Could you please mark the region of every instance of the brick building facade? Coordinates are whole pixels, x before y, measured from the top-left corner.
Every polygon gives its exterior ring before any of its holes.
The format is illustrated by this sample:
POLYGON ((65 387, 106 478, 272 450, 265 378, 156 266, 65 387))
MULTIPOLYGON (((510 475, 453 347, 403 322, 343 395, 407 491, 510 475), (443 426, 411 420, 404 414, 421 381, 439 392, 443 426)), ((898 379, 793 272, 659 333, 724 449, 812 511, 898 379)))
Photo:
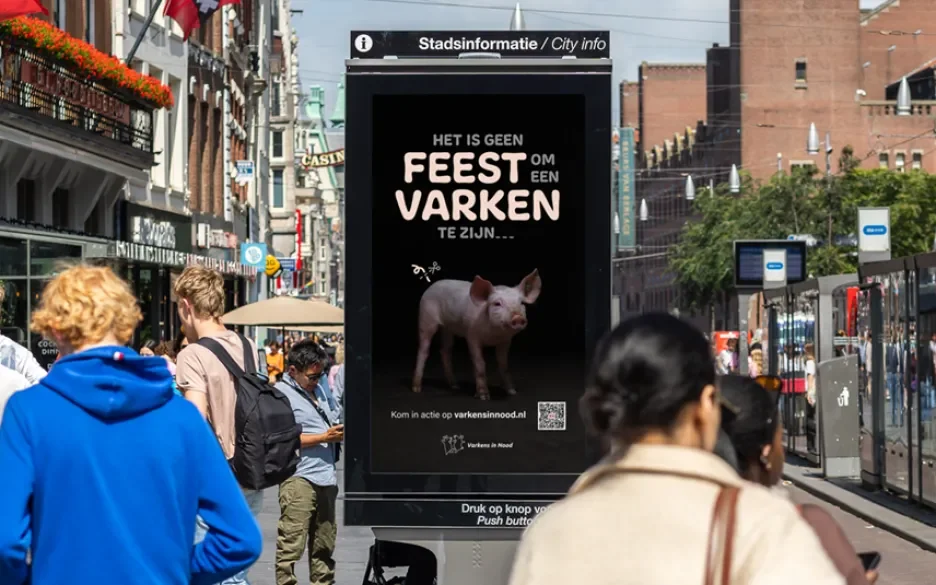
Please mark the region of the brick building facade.
POLYGON ((223 96, 226 83, 226 69, 223 57, 222 15, 219 11, 213 15, 205 26, 198 28, 190 41, 189 64, 190 73, 189 102, 189 155, 188 184, 190 195, 190 207, 191 211, 223 217, 224 213, 223 192, 224 183, 222 141, 223 96))
POLYGON ((630 82, 625 80, 621 82, 619 88, 620 110, 620 127, 632 127, 639 130, 639 82, 630 82))
MULTIPOLYGON (((669 94, 670 106, 662 107, 658 99, 640 100, 639 124, 641 131, 635 204, 647 201, 648 220, 637 225, 637 250, 632 259, 619 261, 617 281, 622 315, 639 311, 672 309, 678 296, 666 262, 665 250, 676 241, 690 210, 684 198, 686 175, 692 175, 697 186, 726 181, 732 164, 764 181, 780 168, 787 171, 798 165, 814 165, 824 171, 826 154, 807 155, 806 144, 810 124, 815 124, 822 140, 829 131, 833 147, 832 172, 838 172, 838 151, 850 144, 865 168, 921 168, 936 172, 936 139, 933 114, 936 104, 932 72, 936 62, 936 38, 921 34, 918 24, 929 18, 933 9, 922 0, 890 1, 871 11, 860 11, 856 0, 824 0, 820 6, 807 10, 792 0, 730 0, 730 46, 712 46, 706 53, 704 107, 693 121, 685 114, 700 111, 686 96, 669 94), (895 98, 901 77, 911 76, 912 110, 909 116, 897 116, 895 98)), ((653 87, 642 75, 642 88, 653 87)), ((730 327, 731 321, 716 326, 730 327)))
POLYGON ((89 2, 67 2, 63 0, 41 0, 41 4, 50 12, 47 17, 38 13, 33 16, 41 18, 57 26, 72 36, 89 42, 104 53, 111 54, 112 32, 111 19, 113 12, 111 0, 93 0, 89 2))
POLYGON ((687 126, 692 126, 706 117, 706 64, 678 63, 674 64, 642 62, 638 70, 638 125, 640 132, 637 147, 638 151, 646 150, 652 145, 664 145, 675 140, 674 135, 683 132, 687 126))

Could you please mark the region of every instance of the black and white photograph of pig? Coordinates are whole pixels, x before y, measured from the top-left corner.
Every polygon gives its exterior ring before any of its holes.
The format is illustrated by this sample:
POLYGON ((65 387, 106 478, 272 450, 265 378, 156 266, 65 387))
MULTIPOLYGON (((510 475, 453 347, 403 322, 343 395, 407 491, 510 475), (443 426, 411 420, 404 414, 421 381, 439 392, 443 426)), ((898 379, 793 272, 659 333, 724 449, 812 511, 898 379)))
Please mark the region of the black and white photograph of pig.
POLYGON ((537 270, 533 270, 515 286, 497 285, 477 275, 473 281, 451 280, 439 280, 428 287, 421 297, 418 314, 418 347, 412 389, 416 393, 421 393, 425 366, 433 338, 438 332, 441 336, 440 356, 446 381, 453 390, 458 390, 458 383, 452 367, 452 348, 455 336, 465 338, 473 367, 476 392, 476 397, 482 400, 490 399, 483 351, 485 347, 494 347, 498 371, 504 388, 509 396, 517 393, 508 369, 508 357, 512 338, 527 327, 526 305, 533 304, 541 294, 542 281, 537 270))

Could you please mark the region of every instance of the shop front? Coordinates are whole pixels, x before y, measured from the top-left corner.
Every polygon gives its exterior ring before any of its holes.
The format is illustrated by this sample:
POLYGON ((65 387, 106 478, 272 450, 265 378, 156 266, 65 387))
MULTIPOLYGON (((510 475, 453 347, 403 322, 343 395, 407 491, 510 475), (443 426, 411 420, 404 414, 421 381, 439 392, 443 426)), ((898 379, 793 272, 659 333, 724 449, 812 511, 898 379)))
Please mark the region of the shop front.
POLYGON ((119 241, 164 251, 160 253, 148 254, 137 250, 137 258, 130 250, 126 250, 123 257, 111 259, 111 264, 117 273, 130 282, 140 305, 143 321, 135 334, 133 342, 136 347, 149 340, 157 341, 174 339, 180 331, 176 302, 172 294, 172 284, 183 268, 176 262, 178 254, 189 255, 193 250, 193 224, 188 216, 129 202, 121 201, 115 215, 114 233, 119 241))
POLYGON ((0 224, 0 283, 5 293, 0 312, 0 333, 29 348, 42 366, 48 370, 59 354, 53 343, 45 340, 29 328, 30 315, 38 306, 44 287, 63 264, 78 262, 94 253, 94 249, 106 248, 106 240, 52 231, 28 230, 0 224))
MULTIPOLYGON (((239 256, 240 242, 246 239, 248 227, 246 218, 235 214, 235 221, 231 222, 210 214, 196 213, 192 218, 195 235, 194 245, 196 252, 216 263, 239 265, 239 256)), ((225 287, 225 311, 228 312, 249 302, 249 282, 243 275, 235 273, 225 273, 224 279, 225 287)), ((255 269, 252 274, 256 274, 255 269)))
POLYGON ((185 267, 191 265, 200 265, 220 272, 225 280, 225 289, 228 294, 226 311, 236 307, 236 292, 246 289, 246 283, 256 277, 256 269, 238 262, 223 260, 148 244, 122 241, 108 243, 97 257, 99 261, 107 263, 133 284, 144 318, 134 337, 133 343, 136 348, 149 340, 171 340, 181 332, 177 314, 177 300, 172 291, 174 281, 185 267))

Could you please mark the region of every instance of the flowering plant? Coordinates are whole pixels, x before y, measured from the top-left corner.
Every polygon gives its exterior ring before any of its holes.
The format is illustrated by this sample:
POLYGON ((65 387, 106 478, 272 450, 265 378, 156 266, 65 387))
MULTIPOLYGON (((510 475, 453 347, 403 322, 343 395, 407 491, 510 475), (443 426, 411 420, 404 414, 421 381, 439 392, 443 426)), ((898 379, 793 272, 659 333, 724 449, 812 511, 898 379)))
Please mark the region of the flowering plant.
POLYGON ((102 52, 90 44, 69 35, 60 29, 42 20, 30 17, 22 16, 0 22, 0 38, 5 38, 26 46, 39 53, 69 65, 81 76, 115 87, 132 94, 139 99, 159 108, 171 108, 174 103, 174 98, 170 89, 155 78, 140 73, 128 67, 115 57, 102 52))

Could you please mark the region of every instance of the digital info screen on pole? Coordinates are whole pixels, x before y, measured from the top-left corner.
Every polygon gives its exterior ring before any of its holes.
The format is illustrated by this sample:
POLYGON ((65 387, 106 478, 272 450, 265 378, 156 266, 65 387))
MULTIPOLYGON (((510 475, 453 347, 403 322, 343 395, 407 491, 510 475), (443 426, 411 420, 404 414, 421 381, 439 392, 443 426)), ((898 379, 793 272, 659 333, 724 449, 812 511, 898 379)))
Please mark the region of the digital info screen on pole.
MULTIPOLYGON (((395 33, 352 33, 352 41, 365 34, 375 42, 365 52, 375 58, 348 61, 346 147, 346 365, 345 518, 350 526, 521 526, 569 489, 576 477, 601 456, 587 435, 578 407, 594 347, 610 327, 611 147, 611 65, 609 59, 556 59, 553 54, 525 59, 377 58, 384 50, 397 53, 419 45, 393 40, 395 33)), ((483 40, 528 42, 523 33, 471 33, 483 40)))

